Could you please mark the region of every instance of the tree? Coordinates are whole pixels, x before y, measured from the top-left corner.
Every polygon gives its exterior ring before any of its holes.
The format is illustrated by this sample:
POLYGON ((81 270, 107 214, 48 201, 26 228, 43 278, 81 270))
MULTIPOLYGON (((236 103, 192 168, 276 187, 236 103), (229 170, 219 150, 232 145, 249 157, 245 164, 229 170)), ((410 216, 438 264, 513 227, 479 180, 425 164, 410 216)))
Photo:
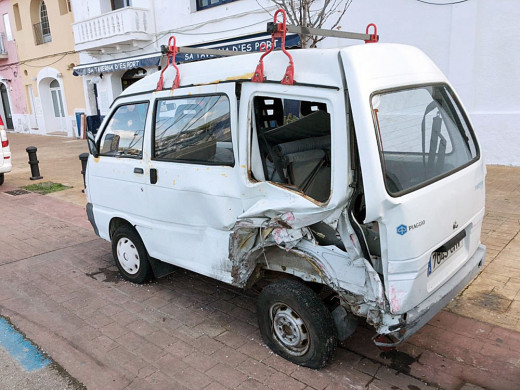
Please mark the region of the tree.
MULTIPOLYGON (((353 0, 270 0, 275 4, 286 11, 289 24, 312 28, 321 28, 328 19, 332 24, 327 27, 331 29, 338 29, 342 28, 339 24, 342 18, 351 4, 353 0)), ((318 36, 301 35, 302 48, 314 48, 321 41, 326 37, 318 36)))

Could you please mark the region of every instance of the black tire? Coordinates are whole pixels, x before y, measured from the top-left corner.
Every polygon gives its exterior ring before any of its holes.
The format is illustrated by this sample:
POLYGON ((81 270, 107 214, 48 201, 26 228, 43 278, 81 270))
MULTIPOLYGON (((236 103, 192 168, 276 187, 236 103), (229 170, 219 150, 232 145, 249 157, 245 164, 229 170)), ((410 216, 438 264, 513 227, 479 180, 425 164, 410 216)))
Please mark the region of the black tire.
POLYGON ((115 262, 123 278, 133 283, 142 284, 148 282, 153 276, 147 251, 138 233, 132 227, 123 225, 116 230, 112 237, 112 251, 115 262))
POLYGON ((0 173, 0 184, 1 186, 4 182, 4 173, 0 173))
POLYGON ((257 314, 260 333, 264 341, 274 352, 293 363, 315 369, 323 368, 329 363, 333 356, 337 345, 337 337, 331 314, 320 299, 310 288, 299 282, 291 280, 281 280, 267 286, 261 291, 257 301, 257 314))

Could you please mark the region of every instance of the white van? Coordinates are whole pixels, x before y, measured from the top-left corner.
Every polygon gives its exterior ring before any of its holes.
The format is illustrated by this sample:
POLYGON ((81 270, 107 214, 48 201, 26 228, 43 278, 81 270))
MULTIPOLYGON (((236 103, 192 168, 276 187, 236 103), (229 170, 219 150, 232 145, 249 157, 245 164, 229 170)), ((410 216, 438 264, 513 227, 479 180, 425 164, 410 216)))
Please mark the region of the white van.
MULTIPOLYGON (((265 59, 265 82, 251 82, 260 53, 179 65, 180 88, 155 91, 160 75, 155 73, 131 86, 115 100, 95 139, 90 137, 90 155, 86 176, 88 217, 97 235, 111 242, 116 263, 124 278, 138 284, 169 273, 175 265, 239 287, 258 291, 257 311, 259 328, 266 344, 276 353, 297 364, 320 369, 332 358, 337 341, 350 337, 360 316, 376 329, 375 343, 388 348, 404 341, 432 318, 477 275, 485 260, 485 248, 480 241, 485 195, 485 166, 468 117, 448 80, 429 58, 416 48, 394 44, 372 44, 325 50, 317 49, 291 51, 295 68, 293 85, 281 84, 288 61, 283 52, 274 52, 265 59)), ((165 87, 171 85, 177 70, 170 68, 164 74, 165 87)))

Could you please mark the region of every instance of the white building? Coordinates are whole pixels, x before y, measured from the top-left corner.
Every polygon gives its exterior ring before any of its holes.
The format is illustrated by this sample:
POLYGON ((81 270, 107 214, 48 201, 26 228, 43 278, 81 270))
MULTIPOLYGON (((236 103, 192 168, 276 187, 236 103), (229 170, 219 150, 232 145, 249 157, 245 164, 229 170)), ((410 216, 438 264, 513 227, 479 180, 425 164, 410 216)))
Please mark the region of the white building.
MULTIPOLYGON (((516 0, 370 0, 354 0, 340 24, 342 30, 364 32, 368 23, 377 23, 380 42, 396 42, 414 45, 426 52, 439 66, 452 82, 469 112, 482 143, 487 162, 493 164, 520 165, 520 47, 520 31, 515 24, 520 18, 520 3, 516 0)), ((179 46, 207 44, 219 47, 234 45, 233 49, 256 50, 260 41, 256 34, 265 31, 266 22, 272 20, 272 14, 276 7, 268 0, 72 0, 75 22, 73 27, 77 50, 81 52, 80 59, 81 65, 75 68, 78 74, 83 74, 87 115, 106 114, 111 101, 128 85, 137 79, 158 69, 160 57, 160 45, 167 44, 169 36, 175 34, 179 46)), ((327 47, 355 44, 359 42, 327 38, 320 46, 327 47)))

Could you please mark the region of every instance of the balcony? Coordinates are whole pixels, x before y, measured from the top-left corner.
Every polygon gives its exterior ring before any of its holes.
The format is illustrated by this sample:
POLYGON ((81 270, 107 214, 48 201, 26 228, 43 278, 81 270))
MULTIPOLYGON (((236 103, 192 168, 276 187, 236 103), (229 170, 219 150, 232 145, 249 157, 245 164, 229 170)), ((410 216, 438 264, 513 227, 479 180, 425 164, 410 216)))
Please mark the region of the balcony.
POLYGON ((74 23, 73 27, 75 42, 75 49, 78 51, 86 50, 87 51, 102 50, 104 51, 119 50, 121 46, 130 45, 135 45, 140 41, 151 41, 153 38, 153 27, 149 10, 135 7, 126 7, 99 16, 82 21, 74 23))

